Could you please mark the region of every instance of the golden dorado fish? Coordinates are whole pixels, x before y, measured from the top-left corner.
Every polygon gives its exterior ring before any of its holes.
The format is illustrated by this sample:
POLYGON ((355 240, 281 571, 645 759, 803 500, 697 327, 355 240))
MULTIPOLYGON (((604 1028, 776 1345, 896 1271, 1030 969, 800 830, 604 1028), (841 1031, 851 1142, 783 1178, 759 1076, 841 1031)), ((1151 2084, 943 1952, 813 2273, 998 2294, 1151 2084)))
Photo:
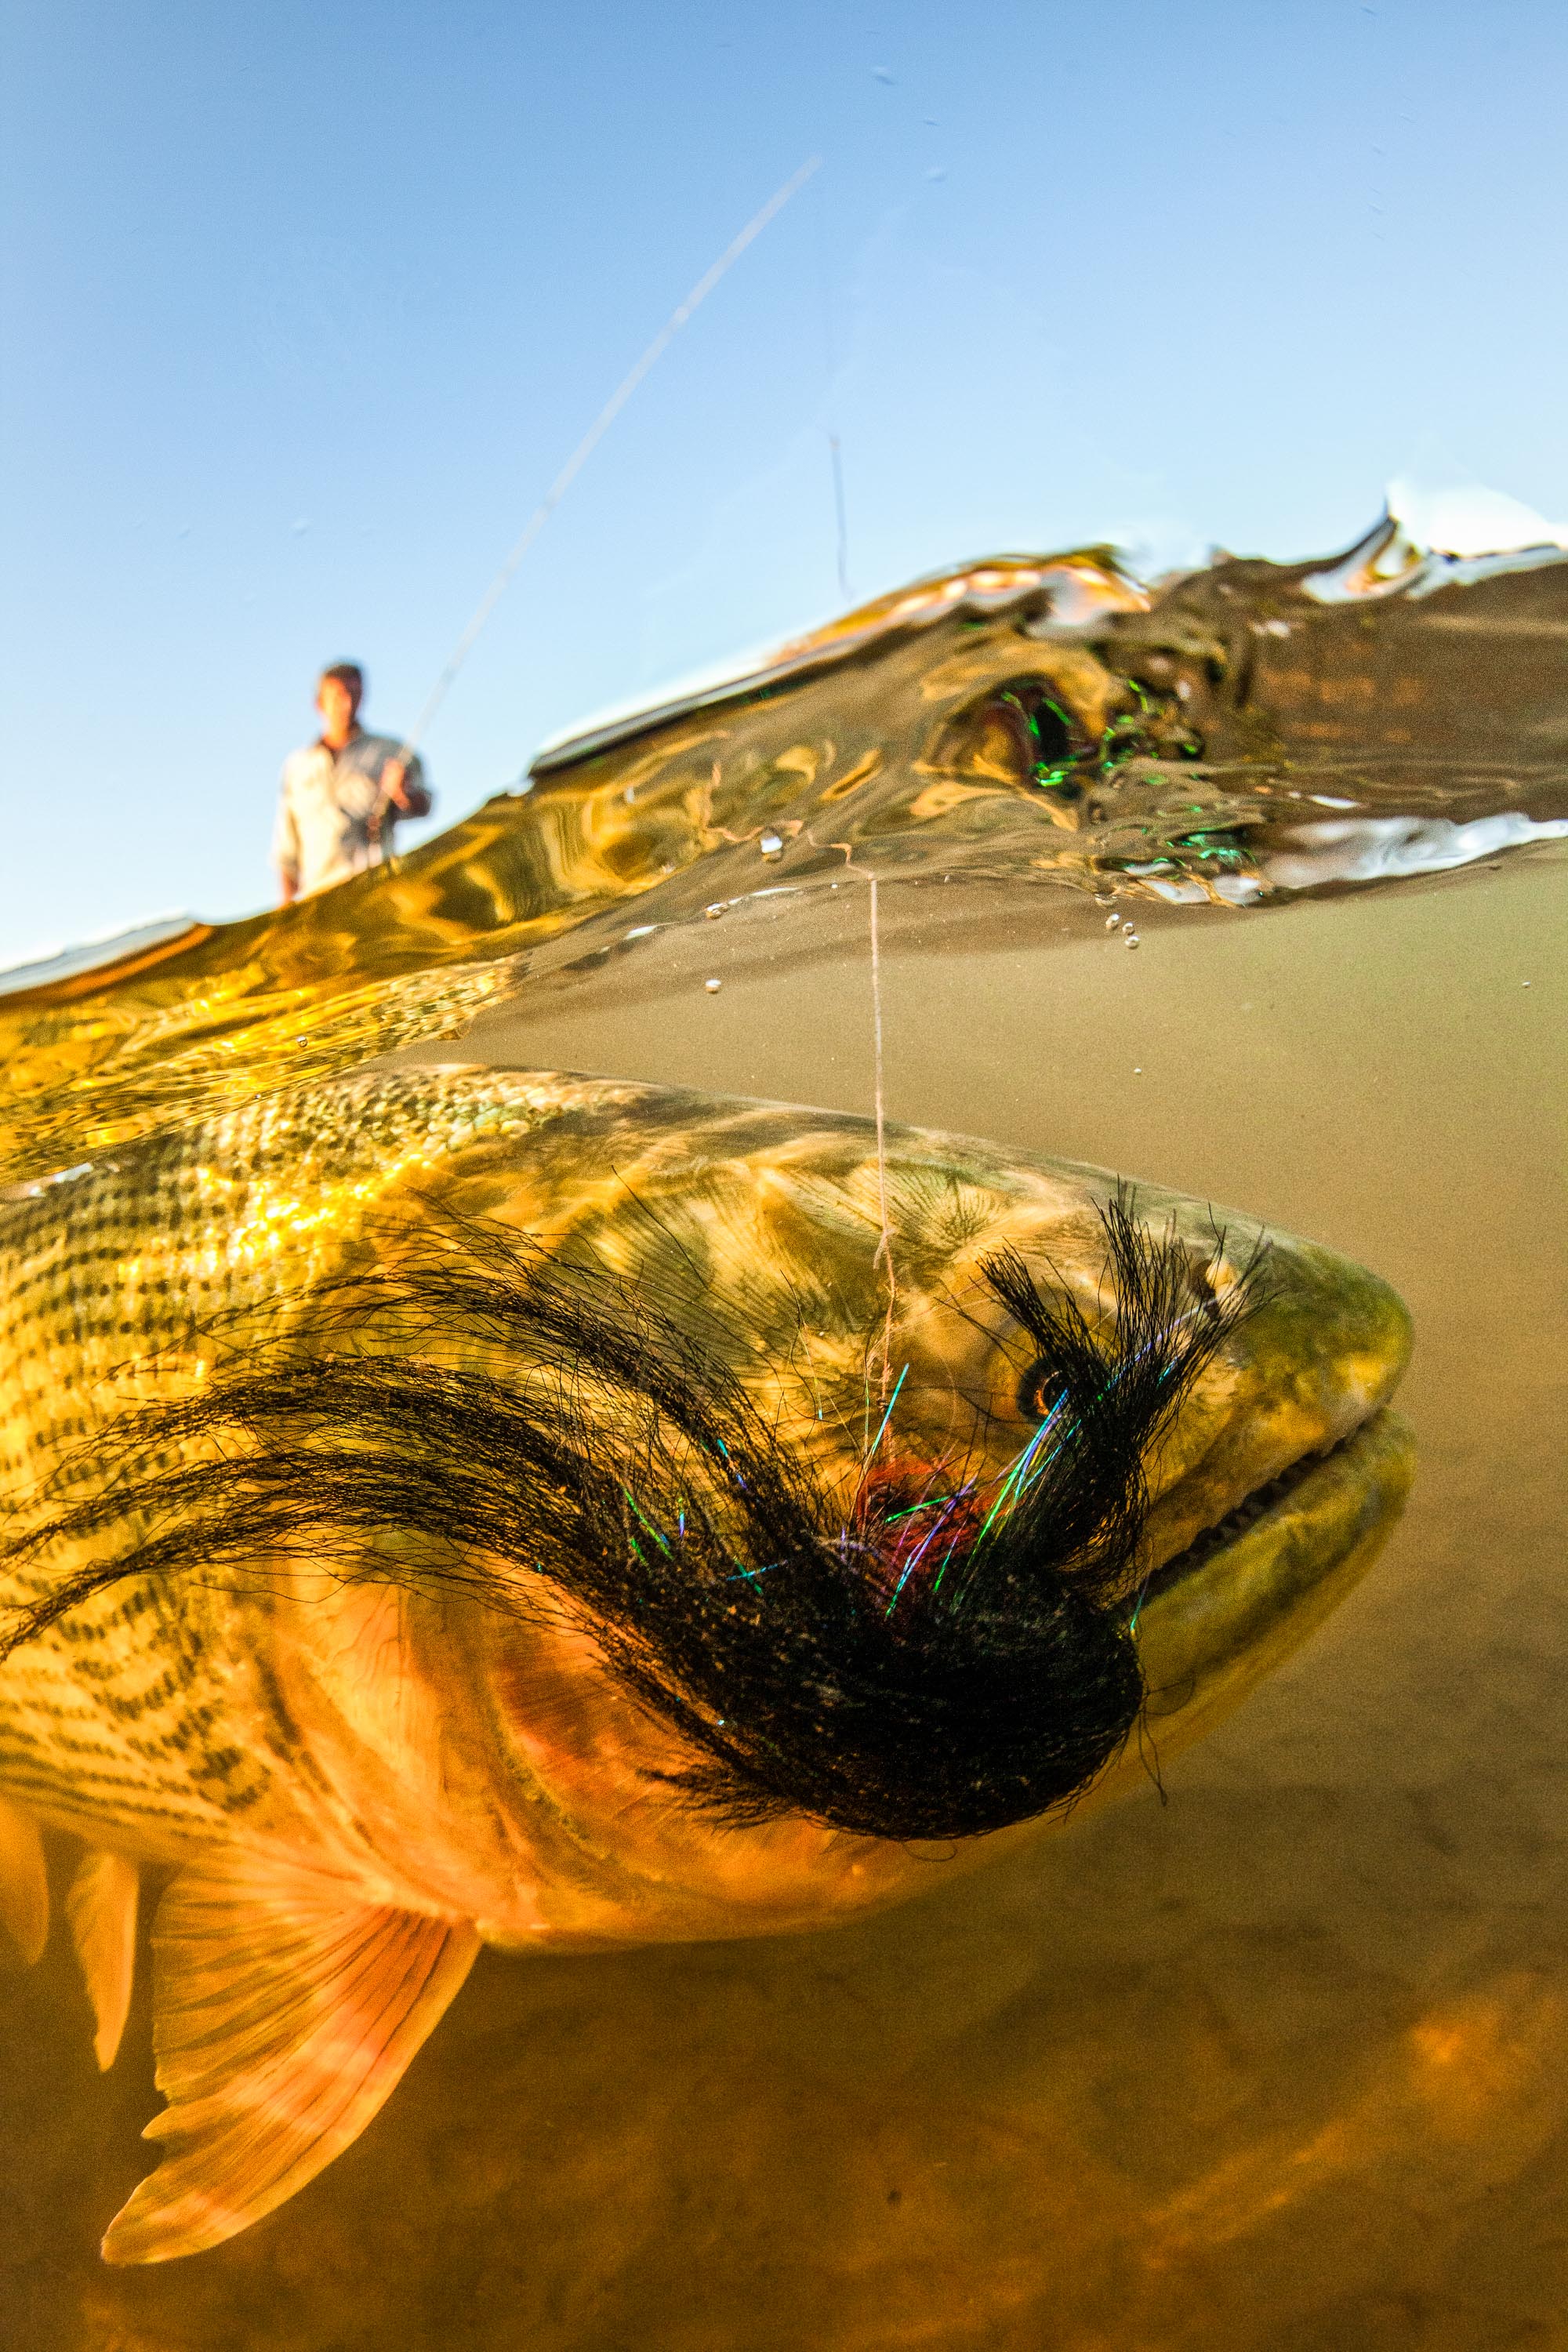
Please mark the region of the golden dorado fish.
POLYGON ((845 1918, 971 1863, 1015 1826, 1140 1778, 1139 1715, 1161 1757, 1209 1725, 1302 1638, 1367 1566, 1404 1501, 1410 1446, 1384 1406, 1406 1360, 1407 1318, 1385 1285, 1329 1252, 1152 1190, 1129 1202, 1101 1172, 929 1132, 847 1117, 558 1074, 470 1066, 363 1071, 269 1096, 15 1192, 0 1212, 0 1441, 12 1528, 0 1587, 15 1643, 0 1670, 0 1900, 24 1951, 40 1950, 49 1918, 40 1830, 82 1842, 67 1906, 109 2063, 128 2011, 142 1879, 155 1885, 154 2032, 165 2156, 108 2229, 110 2260, 150 2263, 213 2245, 278 2206, 355 2138, 442 2015, 483 1942, 518 1951, 773 1933, 845 1918))

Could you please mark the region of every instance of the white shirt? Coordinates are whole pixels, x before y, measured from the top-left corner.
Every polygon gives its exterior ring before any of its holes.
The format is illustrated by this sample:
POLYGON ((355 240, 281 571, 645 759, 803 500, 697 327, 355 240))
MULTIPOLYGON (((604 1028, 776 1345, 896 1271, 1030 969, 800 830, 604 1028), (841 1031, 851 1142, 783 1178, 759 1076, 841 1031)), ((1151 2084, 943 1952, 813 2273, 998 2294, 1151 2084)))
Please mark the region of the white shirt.
POLYGON ((415 805, 405 812, 384 797, 381 779, 387 761, 401 754, 398 740, 359 730, 338 753, 318 740, 293 752, 284 763, 273 848, 274 860, 282 875, 293 877, 300 896, 329 887, 379 864, 391 849, 394 825, 402 814, 426 814, 433 803, 417 756, 409 761, 404 789, 415 805), (377 811, 382 814, 378 839, 372 826, 377 811))

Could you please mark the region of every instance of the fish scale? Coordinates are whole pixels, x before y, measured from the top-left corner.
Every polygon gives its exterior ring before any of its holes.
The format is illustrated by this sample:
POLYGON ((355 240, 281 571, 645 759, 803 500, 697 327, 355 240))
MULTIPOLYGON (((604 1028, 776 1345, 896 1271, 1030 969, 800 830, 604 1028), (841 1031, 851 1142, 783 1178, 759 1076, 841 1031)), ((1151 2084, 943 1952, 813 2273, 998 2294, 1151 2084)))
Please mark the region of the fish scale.
MULTIPOLYGON (((514 1133, 561 1109, 572 1094, 453 1073, 426 1072, 306 1088, 147 1143, 7 1207, 0 1220, 0 1481, 23 1527, 38 1509, 37 1482, 71 1464, 73 1495, 93 1491, 78 1458, 85 1443, 116 1407, 190 1396, 202 1377, 201 1328, 300 1297, 342 1260, 374 1207, 411 1174, 431 1171, 475 1139, 476 1120, 514 1133)), ((175 1593, 135 1578, 87 1602, 6 1662, 0 1710, 0 1787, 51 1815, 165 1847, 211 1834, 236 1816, 279 1810, 279 1773, 300 1764, 264 1670, 269 1609, 267 1593, 184 1586, 175 1593)), ((37 1599, 72 1565, 55 1557, 0 1585, 0 1602, 37 1599)), ((129 1497, 121 1534, 130 1538, 140 1524, 129 1497)))

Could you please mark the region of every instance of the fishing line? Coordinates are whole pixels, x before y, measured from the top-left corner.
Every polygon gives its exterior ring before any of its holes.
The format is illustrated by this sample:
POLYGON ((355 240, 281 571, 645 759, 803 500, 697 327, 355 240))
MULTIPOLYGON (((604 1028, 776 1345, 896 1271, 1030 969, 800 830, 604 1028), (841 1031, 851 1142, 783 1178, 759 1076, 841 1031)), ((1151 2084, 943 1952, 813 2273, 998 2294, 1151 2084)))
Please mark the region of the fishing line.
POLYGON ((881 1397, 887 1403, 897 1290, 888 1205, 885 1120, 882 1003, 880 970, 878 879, 874 874, 868 877, 870 967, 873 1021, 875 1116, 880 1238, 873 1263, 882 1259, 886 1268, 888 1300, 882 1354, 881 1397))
POLYGON ((833 431, 829 435, 837 527, 837 576, 840 593, 847 607, 852 601, 847 574, 847 527, 841 447, 838 435, 833 431))
POLYGON ((823 159, 813 155, 775 192, 692 288, 623 380, 550 486, 485 593, 440 674, 414 726, 402 743, 401 757, 405 763, 412 760, 467 658, 537 535, 616 418, 685 325, 749 247, 816 172, 823 159))

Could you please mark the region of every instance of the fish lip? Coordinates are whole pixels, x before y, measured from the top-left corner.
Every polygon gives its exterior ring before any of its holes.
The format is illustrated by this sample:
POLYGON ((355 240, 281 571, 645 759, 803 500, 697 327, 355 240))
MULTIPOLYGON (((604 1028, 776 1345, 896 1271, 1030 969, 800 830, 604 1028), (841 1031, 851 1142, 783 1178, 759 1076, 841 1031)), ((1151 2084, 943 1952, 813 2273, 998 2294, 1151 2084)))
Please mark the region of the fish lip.
POLYGON ((1357 1423, 1331 1445, 1308 1449, 1284 1468, 1238 1499, 1180 1549, 1159 1562, 1140 1581, 1137 1596, 1138 1612, 1208 1568, 1222 1555, 1282 1511, 1317 1471, 1352 1454, 1368 1433, 1394 1418, 1382 1400, 1371 1403, 1357 1423))
MULTIPOLYGON (((1397 1391, 1410 1360, 1415 1336, 1408 1309, 1390 1283, 1331 1248, 1279 1228, 1261 1227, 1254 1236, 1253 1257, 1262 1275, 1257 1301, 1247 1303, 1221 1354, 1213 1387, 1201 1378, 1192 1394, 1194 1416, 1186 1440, 1173 1430, 1175 1476, 1160 1476, 1168 1455, 1157 1451, 1150 1481, 1150 1514, 1131 1590, 1169 1591, 1220 1560, 1229 1544, 1285 1512, 1316 1469, 1351 1452, 1397 1391)), ((1225 1216, 1224 1225, 1247 1234, 1247 1220, 1225 1216)))

